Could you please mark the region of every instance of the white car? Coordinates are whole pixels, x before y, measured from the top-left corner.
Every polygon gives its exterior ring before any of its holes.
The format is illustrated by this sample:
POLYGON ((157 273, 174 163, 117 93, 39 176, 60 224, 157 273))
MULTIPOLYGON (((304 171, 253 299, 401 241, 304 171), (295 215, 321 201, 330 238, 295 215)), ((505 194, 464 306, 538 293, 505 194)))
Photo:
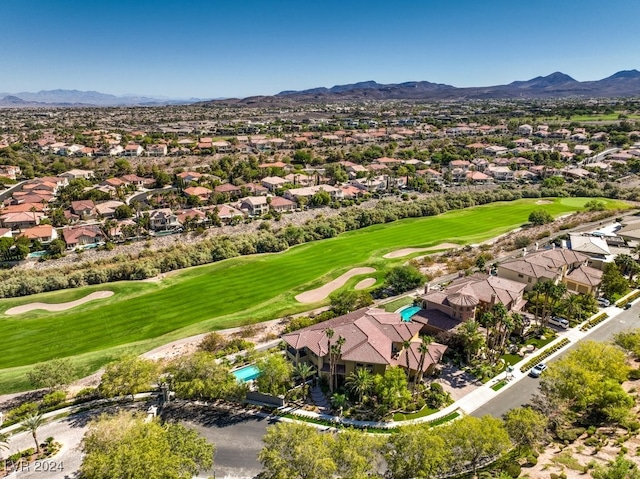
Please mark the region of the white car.
POLYGON ((540 377, 540 376, 544 370, 545 371, 547 368, 546 364, 542 363, 539 363, 533 367, 529 373, 529 376, 536 378, 540 377))
POLYGON ((597 298, 597 302, 600 307, 607 307, 611 304, 609 300, 605 298, 597 298))

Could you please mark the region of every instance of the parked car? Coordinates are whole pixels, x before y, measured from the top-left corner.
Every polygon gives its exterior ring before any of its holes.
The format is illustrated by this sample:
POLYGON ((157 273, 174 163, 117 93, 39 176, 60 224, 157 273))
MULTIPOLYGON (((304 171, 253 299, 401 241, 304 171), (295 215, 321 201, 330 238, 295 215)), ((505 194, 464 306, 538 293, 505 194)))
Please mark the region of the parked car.
POLYGON ((556 316, 554 316, 549 319, 549 324, 557 326, 564 329, 568 329, 569 327, 569 322, 567 319, 556 316))
POLYGON ((629 302, 625 304, 624 309, 627 310, 631 308, 632 307, 632 303, 630 302, 629 302))
POLYGON ((607 307, 611 304, 609 300, 605 298, 597 298, 597 302, 600 307, 607 307))
POLYGON ((529 376, 536 378, 540 377, 540 376, 544 370, 545 371, 547 368, 546 364, 542 363, 539 363, 533 367, 529 372, 529 376))

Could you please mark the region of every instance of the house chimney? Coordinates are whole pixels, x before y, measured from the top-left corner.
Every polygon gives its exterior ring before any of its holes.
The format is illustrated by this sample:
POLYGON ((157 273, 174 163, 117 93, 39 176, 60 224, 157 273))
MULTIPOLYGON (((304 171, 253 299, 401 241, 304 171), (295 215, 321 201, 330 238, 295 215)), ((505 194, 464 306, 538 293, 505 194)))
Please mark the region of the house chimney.
POLYGON ((538 251, 539 247, 539 243, 537 241, 535 244, 535 251, 538 251))
POLYGON ((522 255, 523 257, 526 256, 527 252, 526 246, 524 249, 523 247, 522 255))
POLYGON ((552 243, 552 248, 554 251, 556 246, 555 243, 552 243))
POLYGON ((465 276, 465 272, 463 271, 459 271, 458 274, 458 278, 463 278, 465 276))
POLYGON ((431 287, 429 282, 425 283, 424 289, 424 293, 427 294, 430 292, 431 287))
POLYGON ((496 304, 496 300, 497 298, 495 293, 493 293, 491 294, 490 303, 491 305, 495 305, 496 304))

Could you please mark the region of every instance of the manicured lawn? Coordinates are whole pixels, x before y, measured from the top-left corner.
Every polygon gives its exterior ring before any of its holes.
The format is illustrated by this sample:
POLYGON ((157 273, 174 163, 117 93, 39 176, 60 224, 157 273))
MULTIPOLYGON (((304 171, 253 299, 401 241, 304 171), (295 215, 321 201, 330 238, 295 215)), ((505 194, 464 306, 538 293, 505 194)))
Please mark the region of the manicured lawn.
POLYGON ((393 312, 404 306, 407 306, 413 304, 414 298, 408 296, 390 302, 383 305, 384 310, 388 312, 393 312))
POLYGON ((410 413, 395 413, 393 417, 393 421, 402 421, 420 418, 433 414, 439 410, 433 409, 425 406, 420 410, 416 412, 410 413))
MULTIPOLYGON (((14 316, 0 316, 0 335, 3 353, 0 358, 0 392, 18 389, 12 385, 19 375, 16 370, 4 370, 28 365, 53 358, 82 355, 79 364, 83 369, 96 368, 125 351, 144 351, 172 340, 212 330, 254 323, 319 306, 327 301, 311 305, 298 304, 294 298, 296 294, 321 285, 354 267, 371 266, 381 272, 408 259, 384 260, 382 255, 400 248, 433 246, 442 242, 475 243, 508 231, 524 223, 533 209, 543 208, 556 216, 579 209, 589 199, 559 198, 546 205, 537 205, 535 199, 492 204, 448 213, 435 217, 408 219, 346 233, 336 238, 300 245, 282 253, 236 258, 179 272, 158 283, 123 282, 15 299, 0 301, 0 312, 10 307, 35 301, 61 302, 80 298, 95 290, 111 290, 116 293, 110 298, 89 303, 66 312, 54 313, 40 312, 14 316)), ((604 199, 609 208, 628 207, 625 203, 604 199)))
POLYGON ((544 341, 543 339, 535 338, 529 339, 524 343, 528 345, 532 345, 536 346, 536 349, 540 349, 542 348, 551 342, 556 339, 557 335, 546 335, 544 341))
POLYGON ((507 365, 511 365, 512 366, 516 364, 523 359, 523 358, 518 355, 514 354, 506 354, 500 357, 503 359, 507 365))

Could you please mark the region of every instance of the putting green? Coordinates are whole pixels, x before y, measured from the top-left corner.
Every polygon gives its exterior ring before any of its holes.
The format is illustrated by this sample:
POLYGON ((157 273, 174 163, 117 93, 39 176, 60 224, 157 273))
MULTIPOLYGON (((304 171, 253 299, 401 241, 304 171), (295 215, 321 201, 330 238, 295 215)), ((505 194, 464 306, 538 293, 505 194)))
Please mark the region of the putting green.
MULTIPOLYGON (((115 296, 100 301, 86 304, 65 312, 36 312, 14 316, 0 315, 0 337, 3 345, 0 366, 0 392, 7 389, 6 379, 16 374, 7 368, 16 368, 58 357, 85 355, 92 367, 104 363, 110 356, 126 347, 141 351, 178 338, 207 331, 252 323, 308 309, 309 305, 301 305, 293 299, 299 293, 320 286, 352 268, 366 266, 382 271, 407 259, 383 260, 384 254, 406 247, 427 247, 450 241, 458 243, 477 243, 508 231, 525 223, 531 210, 543 208, 556 216, 580 209, 590 198, 558 198, 545 205, 536 205, 537 198, 491 204, 447 213, 436 217, 412 218, 345 233, 335 238, 300 245, 282 253, 241 257, 182 271, 158 283, 121 282, 107 285, 115 296)), ((106 285, 0 301, 0 313, 18 305, 36 301, 61 302, 81 297, 106 285)), ((603 199, 609 208, 629 208, 627 203, 603 199)))

